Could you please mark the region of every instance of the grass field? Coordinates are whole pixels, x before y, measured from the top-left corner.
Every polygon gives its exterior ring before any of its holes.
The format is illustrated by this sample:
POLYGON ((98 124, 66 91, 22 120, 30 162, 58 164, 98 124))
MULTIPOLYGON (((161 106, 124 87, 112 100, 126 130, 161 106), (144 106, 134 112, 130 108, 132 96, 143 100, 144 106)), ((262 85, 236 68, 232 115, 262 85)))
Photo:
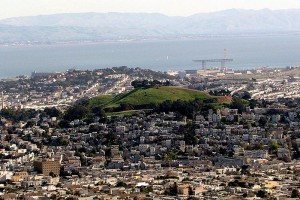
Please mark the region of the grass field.
POLYGON ((104 107, 112 101, 115 97, 115 95, 100 95, 102 96, 95 97, 91 99, 89 104, 90 104, 91 107, 98 106, 104 106, 104 107))
POLYGON ((166 87, 153 88, 143 89, 134 90, 136 91, 130 93, 123 98, 122 98, 115 102, 116 103, 123 103, 121 102, 128 103, 134 105, 143 105, 152 103, 157 104, 159 104, 167 100, 175 101, 176 100, 180 99, 185 101, 192 100, 197 98, 202 99, 215 98, 205 93, 195 90, 186 89, 177 87, 168 87, 164 86, 166 87))
POLYGON ((130 92, 117 95, 105 95, 93 98, 90 102, 90 106, 93 107, 99 105, 107 108, 110 107, 119 107, 121 103, 127 103, 133 105, 142 105, 155 104, 159 104, 167 100, 174 101, 179 99, 185 101, 193 100, 198 98, 199 99, 212 99, 219 98, 210 95, 205 92, 201 92, 201 91, 172 86, 164 86, 156 88, 142 88, 136 89, 130 92))

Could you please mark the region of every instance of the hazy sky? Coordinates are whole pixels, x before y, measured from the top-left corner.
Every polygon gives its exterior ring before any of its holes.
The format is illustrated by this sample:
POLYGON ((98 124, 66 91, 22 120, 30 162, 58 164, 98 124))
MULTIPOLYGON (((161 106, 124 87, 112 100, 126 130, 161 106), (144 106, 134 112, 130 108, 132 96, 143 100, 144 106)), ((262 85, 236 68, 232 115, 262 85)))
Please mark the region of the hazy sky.
POLYGON ((11 17, 37 15, 46 14, 65 13, 88 12, 156 12, 168 15, 173 15, 185 16, 201 12, 209 12, 233 8, 254 9, 261 9, 266 8, 273 9, 277 9, 300 8, 300 0, 0 0, 0 19, 11 17))

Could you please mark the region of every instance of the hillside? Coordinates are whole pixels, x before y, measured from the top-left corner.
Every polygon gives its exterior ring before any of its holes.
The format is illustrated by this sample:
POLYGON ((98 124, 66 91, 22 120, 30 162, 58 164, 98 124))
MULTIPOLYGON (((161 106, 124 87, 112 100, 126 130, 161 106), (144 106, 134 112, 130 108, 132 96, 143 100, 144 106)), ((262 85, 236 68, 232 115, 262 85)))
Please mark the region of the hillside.
POLYGON ((62 14, 33 16, 12 18, 0 20, 0 43, 35 43, 89 41, 118 40, 130 40, 151 39, 155 38, 160 39, 195 37, 199 37, 215 35, 229 35, 233 34, 237 35, 252 34, 271 34, 296 33, 300 31, 300 13, 298 9, 282 10, 270 10, 266 9, 260 10, 249 10, 232 9, 209 13, 201 13, 186 17, 174 16, 168 16, 156 13, 84 13, 62 14))
POLYGON ((230 101, 230 99, 219 97, 212 96, 206 93, 197 90, 187 89, 179 87, 169 86, 164 86, 157 88, 142 88, 136 89, 128 93, 117 95, 105 95, 93 98, 90 102, 90 107, 94 107, 99 105, 105 108, 113 108, 120 107, 121 104, 128 104, 139 107, 151 104, 160 104, 167 100, 174 101, 179 100, 188 101, 196 99, 201 99, 205 100, 212 99, 210 100, 216 99, 215 102, 222 103, 230 101))

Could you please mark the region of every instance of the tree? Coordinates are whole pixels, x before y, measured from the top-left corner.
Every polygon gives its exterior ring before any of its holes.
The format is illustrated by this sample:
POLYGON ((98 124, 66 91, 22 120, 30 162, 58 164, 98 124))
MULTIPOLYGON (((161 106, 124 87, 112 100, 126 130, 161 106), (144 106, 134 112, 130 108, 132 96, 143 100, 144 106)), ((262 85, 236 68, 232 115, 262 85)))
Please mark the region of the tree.
POLYGON ((121 112, 122 111, 126 110, 124 111, 129 110, 130 110, 134 109, 133 105, 130 104, 126 102, 121 102, 120 105, 121 112))
POLYGON ((246 108, 246 105, 248 105, 248 102, 238 97, 234 97, 232 103, 230 104, 230 108, 234 109, 238 109, 239 114, 240 113, 245 112, 246 108))
POLYGON ((12 120, 16 122, 19 121, 27 121, 29 119, 36 117, 36 116, 38 113, 38 111, 31 109, 27 110, 27 109, 16 110, 12 109, 2 109, 0 113, 0 116, 4 117, 4 118, 12 120))
POLYGON ((44 109, 44 111, 48 116, 53 117, 57 117, 61 116, 62 112, 61 114, 61 111, 54 107, 50 108, 48 108, 48 107, 44 109))
POLYGON ((131 84, 134 88, 138 88, 142 86, 141 85, 140 81, 136 80, 135 80, 131 82, 131 84))
POLYGON ((254 109, 257 105, 258 104, 257 101, 258 100, 252 99, 250 100, 249 101, 249 105, 251 109, 254 109))
POLYGON ((54 199, 53 200, 57 199, 57 198, 56 194, 52 194, 50 197, 50 199, 54 199))
POLYGON ((261 126, 263 127, 267 124, 268 120, 266 116, 262 116, 262 118, 261 116, 258 122, 260 125, 261 126))
MULTIPOLYGON (((146 88, 158 86, 160 86, 163 84, 160 81, 156 80, 151 81, 145 80, 135 80, 131 82, 131 85, 135 88, 146 88)), ((169 85, 171 83, 167 82, 169 83, 165 83, 169 85)))
POLYGON ((122 181, 118 181, 116 185, 116 187, 125 187, 125 189, 128 185, 124 182, 122 181))
POLYGON ((195 135, 195 126, 193 125, 186 125, 188 126, 184 127, 185 131, 184 129, 184 140, 186 144, 190 145, 194 145, 198 144, 198 139, 195 135))
POLYGON ((168 188, 165 192, 165 195, 176 196, 177 196, 178 192, 177 184, 175 181, 174 184, 168 188))
POLYGON ((248 174, 249 176, 250 172, 249 169, 249 165, 243 165, 241 169, 241 173, 244 174, 248 174))
POLYGON ((57 177, 58 176, 51 171, 49 174, 49 176, 53 177, 57 177))
POLYGON ((81 119, 85 117, 89 112, 88 108, 84 106, 80 105, 75 105, 71 107, 66 111, 64 118, 66 119, 64 120, 69 120, 71 121, 77 119, 81 119))
POLYGON ((163 84, 166 86, 171 86, 172 85, 170 81, 168 80, 163 84))
POLYGON ((75 105, 87 106, 89 103, 89 98, 87 97, 83 97, 85 98, 78 99, 75 103, 75 105))
POLYGON ((96 116, 97 116, 101 118, 101 117, 105 117, 105 112, 101 106, 97 106, 92 108, 92 113, 96 116))
POLYGON ((59 146, 67 146, 70 142, 70 140, 66 138, 59 137, 56 141, 56 144, 59 146))
POLYGON ((69 121, 65 120, 61 120, 58 124, 60 128, 70 128, 71 126, 69 121))
POLYGON ((271 153, 277 152, 277 150, 279 146, 277 143, 277 142, 274 141, 270 144, 269 149, 271 153))
POLYGON ((27 122, 25 126, 26 128, 30 128, 34 126, 35 124, 35 122, 30 120, 30 121, 27 122))
POLYGON ((222 155, 227 155, 227 153, 228 153, 226 148, 220 147, 219 149, 219 153, 222 155))
POLYGON ((76 190, 74 193, 75 196, 80 196, 81 194, 79 190, 76 190))
POLYGON ((142 86, 145 87, 149 85, 149 81, 147 80, 143 80, 142 82, 142 86))
POLYGON ((291 198, 300 198, 300 193, 298 189, 293 189, 291 194, 291 198))
POLYGON ((266 198, 267 196, 267 195, 266 191, 262 190, 259 190, 256 195, 258 197, 262 198, 266 198))
POLYGON ((247 100, 251 99, 251 95, 248 91, 244 91, 243 95, 242 96, 243 99, 247 100))

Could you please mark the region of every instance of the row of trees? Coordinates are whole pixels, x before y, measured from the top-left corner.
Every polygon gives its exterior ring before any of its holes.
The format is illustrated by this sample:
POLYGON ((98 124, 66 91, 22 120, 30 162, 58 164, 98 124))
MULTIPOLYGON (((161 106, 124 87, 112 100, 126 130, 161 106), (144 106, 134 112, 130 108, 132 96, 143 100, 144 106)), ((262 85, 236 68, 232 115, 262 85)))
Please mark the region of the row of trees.
POLYGON ((0 113, 1 116, 5 118, 16 122, 21 121, 27 121, 28 119, 35 118, 39 111, 32 109, 27 110, 23 109, 19 110, 11 109, 2 109, 0 113))
POLYGON ((155 108, 154 109, 155 112, 175 112, 179 113, 184 116, 191 119, 195 116, 195 114, 200 112, 205 113, 210 109, 213 109, 213 106, 207 103, 200 99, 196 99, 191 101, 185 101, 178 99, 180 100, 172 101, 168 100, 159 105, 155 108))
POLYGON ((134 80, 136 81, 132 81, 131 85, 135 88, 149 88, 161 86, 169 86, 171 85, 170 81, 162 82, 161 82, 157 80, 150 81, 146 80, 134 80))
POLYGON ((224 89, 220 89, 222 90, 217 90, 209 91, 209 94, 215 96, 229 96, 231 93, 232 92, 227 89, 226 90, 224 89))

